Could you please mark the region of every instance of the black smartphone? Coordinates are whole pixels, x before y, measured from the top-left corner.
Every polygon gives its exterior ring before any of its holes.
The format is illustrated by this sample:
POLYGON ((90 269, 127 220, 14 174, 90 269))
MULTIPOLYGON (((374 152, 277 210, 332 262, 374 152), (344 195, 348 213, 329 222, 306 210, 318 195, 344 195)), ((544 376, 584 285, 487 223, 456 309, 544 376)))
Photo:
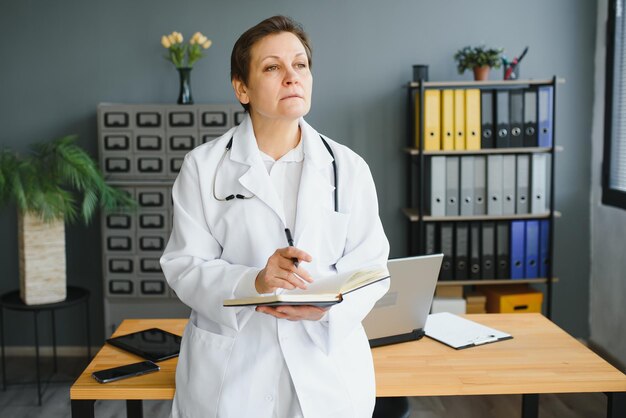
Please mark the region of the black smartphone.
POLYGON ((142 361, 144 362, 135 363, 117 367, 98 371, 92 373, 92 377, 97 381, 101 383, 106 383, 130 377, 137 376, 153 372, 159 371, 160 367, 151 361, 142 361))

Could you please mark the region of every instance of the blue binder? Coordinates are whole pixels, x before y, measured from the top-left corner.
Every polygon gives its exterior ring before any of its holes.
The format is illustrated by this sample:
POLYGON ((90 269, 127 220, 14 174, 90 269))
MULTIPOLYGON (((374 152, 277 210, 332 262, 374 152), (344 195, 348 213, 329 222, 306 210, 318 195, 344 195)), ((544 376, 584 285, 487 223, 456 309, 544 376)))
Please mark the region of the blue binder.
POLYGON ((552 134, 553 128, 552 114, 553 112, 553 86, 543 86, 539 88, 538 97, 538 123, 539 127, 538 138, 538 147, 551 147, 553 142, 552 134))
POLYGON ((549 253, 549 229, 550 225, 548 220, 540 220, 540 230, 539 234, 540 238, 539 247, 539 277, 546 278, 548 275, 549 253))
POLYGON ((520 279, 524 278, 525 266, 525 259, 524 255, 525 251, 525 221, 511 221, 511 228, 510 239, 511 237, 510 247, 511 261, 510 266, 512 279, 520 279))
POLYGON ((526 278, 537 278, 539 273, 539 221, 535 220, 526 221, 525 252, 525 274, 526 278))

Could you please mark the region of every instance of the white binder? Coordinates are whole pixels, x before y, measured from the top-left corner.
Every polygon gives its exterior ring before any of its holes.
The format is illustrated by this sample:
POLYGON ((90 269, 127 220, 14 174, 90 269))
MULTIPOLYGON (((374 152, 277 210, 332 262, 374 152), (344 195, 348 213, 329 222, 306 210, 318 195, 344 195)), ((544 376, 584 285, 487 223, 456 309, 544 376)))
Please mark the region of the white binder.
POLYGON ((502 214, 505 215, 515 214, 516 198, 515 194, 516 188, 515 180, 516 172, 516 164, 515 155, 504 155, 502 165, 503 163, 502 180, 503 187, 502 200, 502 214))
POLYGON ((445 181, 446 185, 446 197, 445 216, 458 216, 459 214, 459 157, 446 157, 446 177, 445 181))
POLYGON ((502 173, 503 155, 489 155, 487 159, 487 215, 502 215, 503 208, 502 201, 503 182, 502 173))
POLYGON ((531 183, 531 213, 536 214, 546 213, 548 211, 546 195, 547 177, 547 154, 540 153, 532 155, 532 164, 531 168, 532 172, 531 183))
POLYGON ((529 212, 529 172, 530 164, 529 155, 525 154, 517 155, 517 167, 516 190, 516 198, 517 202, 516 207, 516 213, 521 214, 525 214, 529 212))
POLYGON ((469 216, 474 214, 474 156, 465 156, 461 158, 461 167, 460 182, 461 186, 460 205, 460 212, 461 216, 469 216))
POLYGON ((430 167, 429 189, 426 194, 426 198, 428 199, 427 207, 431 216, 445 216, 446 200, 446 157, 440 156, 435 156, 430 158, 430 167))
POLYGON ((474 210, 473 215, 484 215, 487 213, 486 209, 487 205, 486 184, 486 156, 475 156, 474 159, 474 210))

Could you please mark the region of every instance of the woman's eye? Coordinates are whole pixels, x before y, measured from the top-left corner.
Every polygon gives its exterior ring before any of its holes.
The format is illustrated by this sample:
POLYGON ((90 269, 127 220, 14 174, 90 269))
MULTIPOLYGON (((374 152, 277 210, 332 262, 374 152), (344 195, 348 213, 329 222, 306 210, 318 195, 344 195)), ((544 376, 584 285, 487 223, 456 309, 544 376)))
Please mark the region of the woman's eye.
POLYGON ((300 63, 296 64, 296 67, 300 69, 304 69, 308 67, 307 66, 305 63, 300 63))
POLYGON ((271 65, 267 67, 266 66, 266 71, 274 71, 278 69, 278 66, 276 65, 271 65))

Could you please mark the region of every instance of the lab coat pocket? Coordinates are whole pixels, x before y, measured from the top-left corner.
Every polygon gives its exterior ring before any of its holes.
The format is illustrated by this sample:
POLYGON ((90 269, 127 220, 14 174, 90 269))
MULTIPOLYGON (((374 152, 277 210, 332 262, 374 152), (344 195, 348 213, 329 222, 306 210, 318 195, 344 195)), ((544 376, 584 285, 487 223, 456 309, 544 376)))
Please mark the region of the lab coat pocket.
POLYGON ((332 211, 322 210, 321 217, 322 221, 312 229, 315 229, 314 234, 317 234, 318 253, 321 261, 324 266, 333 266, 343 255, 346 243, 348 226, 350 215, 332 211))
POLYGON ((178 410, 192 416, 214 417, 217 413, 218 400, 220 391, 227 369, 234 342, 234 338, 213 333, 199 328, 190 320, 185 330, 182 341, 180 354, 176 372, 176 396, 175 403, 178 410))

